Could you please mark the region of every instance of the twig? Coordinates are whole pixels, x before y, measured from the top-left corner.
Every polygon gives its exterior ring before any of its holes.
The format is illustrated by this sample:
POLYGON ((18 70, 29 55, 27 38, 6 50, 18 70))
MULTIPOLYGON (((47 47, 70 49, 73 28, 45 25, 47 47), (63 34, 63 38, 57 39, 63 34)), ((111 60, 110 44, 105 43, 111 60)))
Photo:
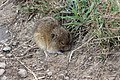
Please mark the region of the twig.
POLYGON ((33 71, 29 69, 25 64, 24 66, 24 63, 20 61, 18 57, 15 56, 12 52, 16 50, 20 47, 28 42, 30 41, 28 41, 20 45, 16 48, 11 51, 12 54, 17 61, 21 64, 33 75, 35 79, 33 80, 38 80, 38 79, 33 71))
POLYGON ((0 4, 0 10, 1 10, 7 5, 10 3, 11 3, 12 0, 6 0, 5 3, 4 2, 1 6, 0 4))
POLYGON ((30 69, 25 65, 23 65, 25 64, 21 61, 13 54, 14 58, 21 64, 33 75, 35 79, 33 80, 38 80, 38 79, 33 71, 30 69))
POLYGON ((22 55, 23 56, 25 56, 27 53, 28 52, 35 47, 31 47, 29 48, 25 51, 24 52, 22 55))
POLYGON ((17 59, 17 61, 21 64, 33 75, 35 79, 33 80, 38 80, 38 78, 37 78, 35 73, 25 65, 24 64, 24 63, 17 59))
POLYGON ((77 48, 73 50, 70 52, 69 61, 70 62, 74 52, 79 49, 81 48, 94 38, 96 36, 91 37, 88 41, 87 41, 77 48))
POLYGON ((36 14, 33 14, 28 17, 27 22, 31 20, 35 15, 36 14))

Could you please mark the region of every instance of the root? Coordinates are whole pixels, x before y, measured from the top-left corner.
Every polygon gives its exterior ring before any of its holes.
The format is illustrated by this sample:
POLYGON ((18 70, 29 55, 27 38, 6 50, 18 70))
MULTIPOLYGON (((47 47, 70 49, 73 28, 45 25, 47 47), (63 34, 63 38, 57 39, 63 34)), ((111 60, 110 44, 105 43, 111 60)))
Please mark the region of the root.
POLYGON ((92 37, 87 41, 77 48, 73 50, 70 52, 69 61, 70 62, 72 58, 74 52, 79 49, 81 48, 94 38, 94 36, 92 37))

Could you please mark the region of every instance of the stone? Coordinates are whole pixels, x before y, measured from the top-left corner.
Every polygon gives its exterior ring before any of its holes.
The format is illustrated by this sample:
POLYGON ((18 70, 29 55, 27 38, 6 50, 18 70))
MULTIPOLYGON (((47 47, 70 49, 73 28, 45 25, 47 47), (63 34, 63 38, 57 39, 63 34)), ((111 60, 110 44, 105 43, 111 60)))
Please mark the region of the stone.
POLYGON ((0 62, 0 68, 5 68, 6 66, 5 62, 0 62))
POLYGON ((6 45, 3 49, 4 52, 9 52, 11 49, 11 47, 7 46, 6 45))
POLYGON ((0 76, 2 76, 5 72, 5 70, 4 69, 0 69, 0 76))
POLYGON ((19 69, 18 74, 20 77, 25 78, 27 77, 27 71, 24 69, 19 69))
POLYGON ((2 25, 0 25, 0 42, 1 42, 5 43, 8 39, 10 36, 10 34, 6 26, 2 25))
POLYGON ((0 80, 7 80, 7 78, 8 77, 4 76, 3 77, 2 76, 0 80))

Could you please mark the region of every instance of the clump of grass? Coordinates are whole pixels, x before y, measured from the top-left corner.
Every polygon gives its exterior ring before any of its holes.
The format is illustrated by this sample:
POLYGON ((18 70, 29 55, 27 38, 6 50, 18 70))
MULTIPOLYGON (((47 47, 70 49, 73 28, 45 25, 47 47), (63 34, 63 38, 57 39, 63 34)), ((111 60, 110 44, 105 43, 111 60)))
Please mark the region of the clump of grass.
POLYGON ((100 0, 68 0, 66 8, 64 10, 66 14, 66 15, 59 16, 64 20, 68 20, 68 22, 64 23, 65 27, 66 25, 68 29, 74 33, 74 37, 78 37, 76 33, 78 33, 79 36, 82 36, 82 38, 89 32, 94 35, 96 36, 94 40, 98 40, 99 41, 99 45, 104 49, 108 49, 110 50, 114 48, 115 48, 115 46, 119 47, 120 39, 119 40, 120 32, 120 14, 120 10, 119 6, 117 2, 118 0, 100 0), (67 14, 67 13, 71 13, 72 14, 67 14), (81 33, 83 34, 80 34, 81 33))

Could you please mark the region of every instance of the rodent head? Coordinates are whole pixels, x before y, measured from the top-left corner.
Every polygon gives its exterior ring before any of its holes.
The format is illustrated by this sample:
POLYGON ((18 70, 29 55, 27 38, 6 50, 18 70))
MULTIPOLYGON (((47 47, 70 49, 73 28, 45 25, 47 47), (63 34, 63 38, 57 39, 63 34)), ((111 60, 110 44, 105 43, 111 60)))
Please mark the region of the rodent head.
POLYGON ((50 38, 51 36, 51 41, 48 48, 48 52, 53 53, 57 53, 55 52, 60 53, 58 52, 62 53, 66 51, 69 51, 71 49, 71 45, 72 39, 70 32, 66 30, 62 27, 58 27, 56 28, 52 31, 50 35, 51 35, 50 38))

